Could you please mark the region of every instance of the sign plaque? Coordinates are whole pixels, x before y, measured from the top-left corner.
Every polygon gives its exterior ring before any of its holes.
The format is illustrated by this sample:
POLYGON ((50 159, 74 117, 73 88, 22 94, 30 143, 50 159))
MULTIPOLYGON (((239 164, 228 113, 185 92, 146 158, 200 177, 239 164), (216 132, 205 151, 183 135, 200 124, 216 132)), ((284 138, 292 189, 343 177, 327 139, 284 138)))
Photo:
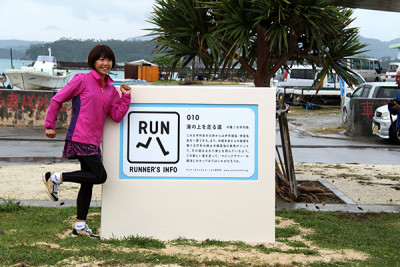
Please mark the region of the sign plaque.
POLYGON ((239 87, 161 86, 133 86, 132 102, 126 115, 120 123, 116 123, 107 117, 103 137, 103 160, 108 176, 102 191, 101 238, 120 238, 132 236, 145 236, 165 240, 181 238, 228 240, 238 240, 246 242, 275 242, 275 90, 268 88, 239 87))

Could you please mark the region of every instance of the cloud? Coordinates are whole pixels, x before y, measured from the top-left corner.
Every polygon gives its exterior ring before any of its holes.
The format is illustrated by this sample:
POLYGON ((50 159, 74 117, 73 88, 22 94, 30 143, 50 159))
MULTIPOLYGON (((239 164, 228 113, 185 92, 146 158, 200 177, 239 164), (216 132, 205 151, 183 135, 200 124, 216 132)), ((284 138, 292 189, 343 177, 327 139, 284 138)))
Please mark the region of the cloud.
POLYGON ((31 0, 21 0, 17 1, 6 1, 2 7, 2 20, 12 22, 7 25, 6 30, 2 35, 0 39, 10 39, 54 41, 62 37, 84 39, 124 39, 135 36, 140 36, 148 33, 142 29, 149 27, 146 21, 152 10, 153 1, 125 0, 117 0, 113 1, 105 0, 81 0, 59 1, 39 0, 35 1, 31 0))
POLYGON ((360 9, 356 9, 353 14, 353 18, 356 18, 351 26, 355 27, 359 27, 359 31, 360 35, 367 38, 371 38, 378 39, 382 41, 390 41, 400 37, 400 33, 397 26, 398 22, 400 22, 400 13, 398 12, 379 11, 360 9))
MULTIPOLYGON (((43 0, 19 0, 17 1, 2 1, 1 10, 1 18, 3 23, 8 22, 2 28, 1 39, 37 40, 42 41, 55 41, 62 37, 82 39, 123 39, 144 35, 150 33, 142 29, 154 27, 147 22, 151 14, 155 0, 73 0, 65 1, 43 0)), ((356 19, 351 26, 360 28, 360 33, 363 37, 374 38, 384 41, 389 41, 400 37, 395 25, 400 19, 400 13, 356 9, 353 15, 356 19)))
POLYGON ((52 25, 51 26, 47 26, 41 30, 45 31, 60 31, 61 29, 62 28, 58 27, 52 25))

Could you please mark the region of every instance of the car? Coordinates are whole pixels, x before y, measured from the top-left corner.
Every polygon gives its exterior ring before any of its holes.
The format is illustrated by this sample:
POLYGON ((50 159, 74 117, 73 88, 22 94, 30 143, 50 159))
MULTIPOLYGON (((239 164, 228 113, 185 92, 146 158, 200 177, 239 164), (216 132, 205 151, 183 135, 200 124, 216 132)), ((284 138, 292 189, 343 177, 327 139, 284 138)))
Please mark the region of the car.
POLYGON ((353 93, 347 93, 342 109, 343 119, 344 122, 347 122, 349 116, 350 108, 350 103, 352 99, 357 98, 378 98, 387 100, 395 98, 397 93, 400 89, 396 83, 392 82, 371 82, 369 83, 364 83, 359 86, 353 93))
POLYGON ((397 115, 391 115, 388 109, 388 105, 385 105, 378 107, 375 111, 372 124, 372 131, 373 135, 375 135, 381 138, 390 140, 391 141, 396 144, 400 144, 400 140, 399 131, 396 130, 396 127, 397 115))
POLYGON ((393 63, 389 63, 389 66, 386 72, 385 77, 385 81, 395 81, 395 77, 397 72, 400 71, 400 63, 398 62, 391 62, 393 63))

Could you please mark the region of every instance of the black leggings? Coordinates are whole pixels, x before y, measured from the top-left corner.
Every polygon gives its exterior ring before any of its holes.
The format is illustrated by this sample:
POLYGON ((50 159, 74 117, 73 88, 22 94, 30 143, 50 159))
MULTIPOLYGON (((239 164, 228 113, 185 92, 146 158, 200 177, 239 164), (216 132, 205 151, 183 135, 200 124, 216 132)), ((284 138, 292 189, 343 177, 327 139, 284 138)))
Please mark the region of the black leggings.
POLYGON ((64 182, 72 182, 81 184, 77 199, 77 220, 86 220, 89 209, 92 196, 92 190, 94 184, 101 184, 105 182, 107 178, 107 174, 100 157, 97 154, 92 156, 79 156, 77 157, 80 162, 81 166, 81 171, 67 172, 62 173, 62 177, 64 182))

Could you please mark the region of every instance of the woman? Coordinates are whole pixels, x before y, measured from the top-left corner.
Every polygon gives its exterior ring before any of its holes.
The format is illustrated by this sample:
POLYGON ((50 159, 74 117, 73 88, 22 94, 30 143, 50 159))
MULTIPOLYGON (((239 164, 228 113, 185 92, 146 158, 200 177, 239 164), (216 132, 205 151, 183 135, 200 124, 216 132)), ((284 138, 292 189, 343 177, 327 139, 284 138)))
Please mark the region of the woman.
POLYGON ((110 116, 116 123, 120 122, 128 110, 131 100, 131 87, 122 83, 120 89, 122 93, 122 97, 111 83, 114 81, 108 76, 109 71, 115 66, 115 57, 111 48, 105 45, 97 45, 90 52, 88 56, 88 64, 92 70, 88 73, 80 73, 75 75, 73 79, 52 98, 45 120, 46 136, 53 139, 56 135, 55 124, 58 113, 63 103, 72 99, 72 115, 70 124, 66 135, 63 153, 63 158, 75 159, 79 160, 81 167, 79 171, 58 173, 48 172, 43 174, 43 180, 50 198, 54 201, 58 201, 59 186, 64 182, 72 182, 81 184, 77 199, 77 217, 72 236, 86 236, 100 238, 94 234, 86 223, 87 216, 92 196, 92 189, 94 184, 103 184, 107 178, 107 174, 101 160, 101 152, 100 147, 106 115, 110 116))

